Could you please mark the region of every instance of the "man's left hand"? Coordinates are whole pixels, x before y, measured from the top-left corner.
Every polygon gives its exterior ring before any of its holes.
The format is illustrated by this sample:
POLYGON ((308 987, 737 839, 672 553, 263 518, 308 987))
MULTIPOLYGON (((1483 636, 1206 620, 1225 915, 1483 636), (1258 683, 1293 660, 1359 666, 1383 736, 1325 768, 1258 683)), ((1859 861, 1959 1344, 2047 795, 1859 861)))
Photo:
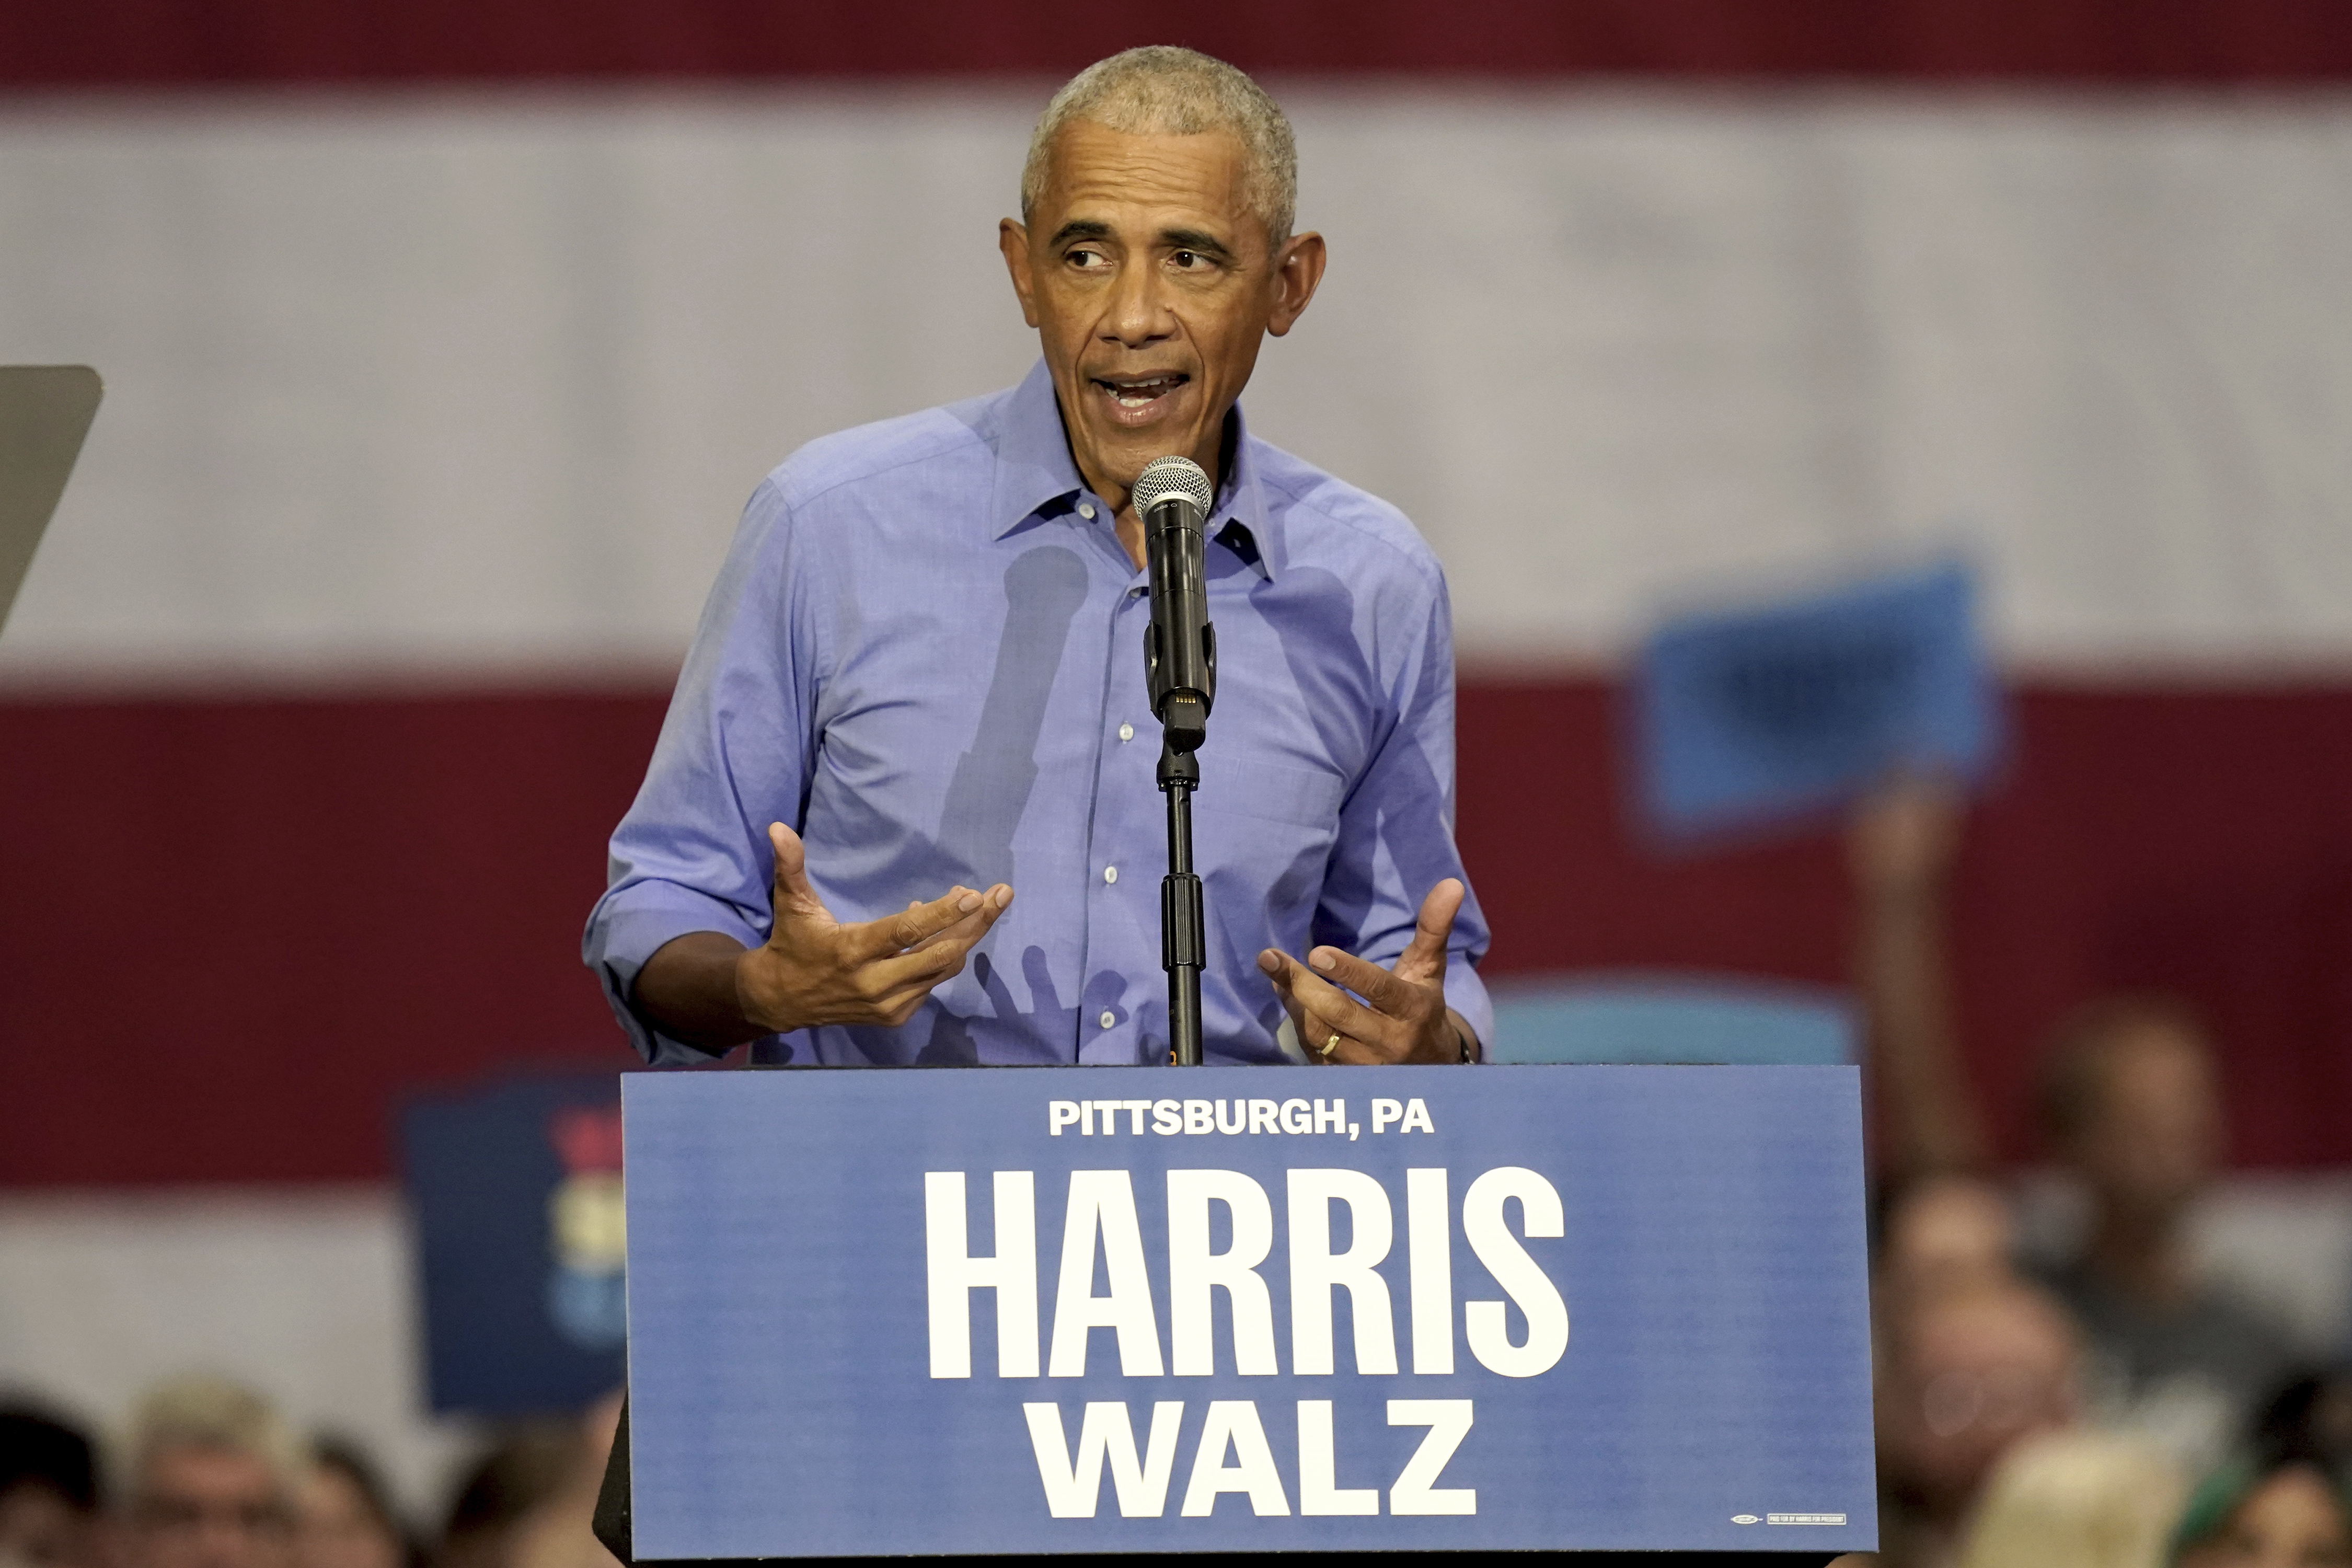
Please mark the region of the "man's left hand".
POLYGON ((1451 928, 1466 892, 1461 880, 1448 878, 1433 887, 1421 905, 1412 939, 1390 970, 1326 945, 1310 950, 1306 964, 1273 948, 1261 952, 1258 962, 1280 996, 1310 1062, 1341 1064, 1456 1063, 1475 1056, 1475 1045, 1445 1004, 1444 990, 1451 928))

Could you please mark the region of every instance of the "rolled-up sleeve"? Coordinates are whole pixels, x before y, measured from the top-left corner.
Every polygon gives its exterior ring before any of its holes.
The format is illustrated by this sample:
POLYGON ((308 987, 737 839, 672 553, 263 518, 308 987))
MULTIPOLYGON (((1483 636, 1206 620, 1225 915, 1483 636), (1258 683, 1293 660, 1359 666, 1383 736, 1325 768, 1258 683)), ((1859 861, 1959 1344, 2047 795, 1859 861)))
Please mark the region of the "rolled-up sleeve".
POLYGON ((641 790, 610 840, 607 889, 589 917, 583 949, 617 1019, 644 1059, 656 1065, 709 1061, 709 1052, 660 1033, 638 1015, 632 1002, 637 973, 658 948, 691 931, 717 931, 751 946, 767 940, 773 861, 766 833, 771 822, 803 826, 814 743, 812 725, 823 633, 810 611, 821 599, 805 581, 785 496, 772 479, 753 494, 701 617, 641 790))
MULTIPOLYGON (((1422 900, 1436 883, 1451 876, 1469 885, 1454 839, 1454 675, 1449 605, 1444 584, 1433 566, 1427 578, 1390 586, 1376 612, 1382 632, 1385 710, 1370 759, 1342 805, 1339 836, 1315 919, 1315 939, 1387 966, 1402 954, 1412 936, 1422 900)), ((1445 987, 1447 1002, 1485 1042, 1493 1038, 1493 1005, 1475 967, 1488 947, 1489 932, 1474 890, 1469 890, 1452 928, 1445 987)))

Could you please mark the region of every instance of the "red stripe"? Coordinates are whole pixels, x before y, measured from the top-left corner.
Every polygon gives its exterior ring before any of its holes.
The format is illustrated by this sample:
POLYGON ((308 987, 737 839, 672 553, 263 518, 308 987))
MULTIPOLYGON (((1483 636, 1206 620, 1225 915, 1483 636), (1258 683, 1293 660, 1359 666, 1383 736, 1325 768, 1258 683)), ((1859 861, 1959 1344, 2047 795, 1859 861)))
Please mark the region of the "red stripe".
POLYGON ((1254 0, 1200 0, 1176 18, 1141 23, 1128 12, 1066 0, 1005 0, 984 7, 950 0, 873 0, 854 6, 805 0, 7 0, 0 5, 0 86, 37 87, 528 79, 764 78, 1066 72, 1135 42, 1187 42, 1255 69, 1296 72, 1632 73, 1704 77, 1822 77, 2307 82, 2352 73, 2352 8, 2339 0, 1465 0, 1441 6, 1412 0, 1324 0, 1272 6, 1254 0))
MULTIPOLYGON (((391 1164, 385 1119, 402 1093, 522 1058, 618 1065, 627 1059, 576 954, 580 924, 602 881, 602 840, 635 790, 664 703, 646 694, 317 701, 74 703, 0 705, 0 1184, 256 1181, 379 1177, 391 1164)), ((2252 1164, 2313 1166, 2352 1156, 2352 685, 2294 690, 2116 692, 2032 689, 2020 699, 2018 763, 1973 826, 1957 891, 1963 1009, 1973 1059, 2011 1152, 2028 1149, 2024 1107, 2033 1056, 2051 1022, 2083 998, 2119 986, 2181 992, 2214 1021, 2225 1044, 2240 1155, 2252 1164)), ((1844 963, 1846 900, 1836 847, 1827 837, 1675 862, 1652 859, 1626 834, 1612 757, 1611 695, 1598 683, 1469 685, 1461 709, 1462 844, 1497 935, 1489 973, 1581 966, 1674 965, 1835 982, 1844 963)))
MULTIPOLYGON (((2018 697, 2014 763, 1972 819, 1958 875, 1953 921, 1963 1037, 2000 1142, 2013 1157, 2035 1152, 2030 1110, 2035 1063, 2052 1025, 2083 1001, 2120 989, 2180 994, 2214 1026, 2225 1056, 2237 1156, 2249 1164, 2292 1166, 2352 1162, 2352 687, 2112 692, 2039 687, 2018 697)), ((1491 971, 1637 964, 1711 968, 1833 983, 1845 975, 1849 900, 1839 846, 1831 835, 1685 860, 1660 860, 1635 846, 1616 780, 1610 695, 1597 685, 1467 688, 1459 721, 1462 847, 1496 932, 1491 971)))
POLYGON ((0 1182, 263 1181, 381 1176, 392 1167, 387 1115, 403 1091, 521 1058, 623 1065, 629 1058, 577 955, 577 931, 603 881, 601 842, 633 794, 664 706, 658 696, 501 700, 75 704, 0 707, 0 963, 6 965, 0 1037, 10 1089, 0 1100, 0 1182))

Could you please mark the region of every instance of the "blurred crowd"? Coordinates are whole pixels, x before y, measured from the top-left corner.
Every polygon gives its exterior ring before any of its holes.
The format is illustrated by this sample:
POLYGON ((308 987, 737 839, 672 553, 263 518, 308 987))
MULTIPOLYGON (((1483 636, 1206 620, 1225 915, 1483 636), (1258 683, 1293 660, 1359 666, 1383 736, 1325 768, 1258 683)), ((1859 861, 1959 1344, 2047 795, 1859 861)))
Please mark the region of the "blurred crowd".
POLYGON ((617 1396, 579 1421, 520 1425, 491 1441, 452 1487, 449 1504, 429 1532, 419 1532, 400 1510, 369 1457, 354 1443, 331 1434, 300 1434, 258 1393, 216 1378, 177 1378, 148 1392, 110 1442, 96 1438, 54 1414, 28 1408, 0 1410, 0 1568, 600 1568, 614 1561, 593 1539, 590 1525, 617 1416, 617 1396))
POLYGON ((2014 1187, 1996 1168, 1958 1043, 1944 909, 1965 818, 1958 796, 1928 781, 1893 784, 1858 811, 1848 837, 1857 914, 1854 958, 1876 1121, 1873 1306, 1884 1568, 2336 1568, 2352 1564, 2352 1372, 2300 1352, 2284 1323, 2198 1268, 2188 1223, 2221 1168, 2224 1152, 2221 1058, 2193 1012, 2160 994, 2091 997, 2058 1029, 2042 1061, 2037 1106, 2045 1151, 2083 1205, 2081 1233, 2058 1248, 2026 1244, 2014 1187))

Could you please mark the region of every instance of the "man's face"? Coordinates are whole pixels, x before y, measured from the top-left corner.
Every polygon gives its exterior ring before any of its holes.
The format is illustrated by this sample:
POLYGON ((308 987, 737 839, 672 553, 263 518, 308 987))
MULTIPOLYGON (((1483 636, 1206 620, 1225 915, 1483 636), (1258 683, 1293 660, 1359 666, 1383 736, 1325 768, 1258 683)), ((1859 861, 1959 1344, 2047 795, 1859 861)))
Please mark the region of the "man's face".
POLYGON ((2278 1471, 2237 1507, 2210 1539, 2180 1559, 2184 1568, 2344 1568, 2352 1563, 2352 1527, 2332 1487, 2316 1469, 2298 1465, 2278 1471))
POLYGON ((1048 181, 1026 225, 1005 220, 1000 242, 1028 324, 1038 329, 1079 470, 1097 493, 1124 509, 1127 490, 1148 461, 1165 455, 1188 456, 1215 476, 1224 417, 1250 377, 1264 333, 1286 333, 1310 299, 1324 267, 1321 237, 1304 234, 1274 247, 1263 216, 1244 205, 1246 154, 1240 140, 1223 132, 1194 135, 1128 134, 1081 120, 1066 126, 1054 145, 1048 181))
POLYGON ((24 1563, 30 1568, 78 1568, 92 1560, 92 1521, 66 1498, 43 1481, 28 1480, 0 1489, 0 1563, 24 1563))
POLYGON ((2075 1349, 2067 1328, 2047 1303, 2020 1289, 1989 1289, 1897 1306, 1907 1316, 1895 1336, 1895 1348, 1876 1381, 1877 1432, 1883 1472, 1891 1485, 1939 1513, 1957 1513, 1974 1496, 1992 1467, 2010 1447, 2031 1434, 2064 1426, 2074 1418, 2075 1349))
POLYGON ((184 1445, 162 1447, 148 1457, 125 1539, 131 1568, 289 1568, 294 1518, 271 1467, 257 1456, 234 1449, 184 1445))
POLYGON ((298 1568, 399 1568, 404 1554, 404 1543, 379 1516, 358 1483, 339 1468, 314 1465, 305 1487, 295 1541, 298 1568))
POLYGON ((1954 1174, 1934 1179, 1914 1189, 1890 1211, 1881 1247, 1880 1272, 1891 1289, 1919 1294, 2005 1279, 2013 1268, 2014 1228, 2006 1202, 1997 1189, 1977 1178, 1954 1174))
POLYGON ((2150 1025, 2114 1043, 2101 1066, 2096 1097, 2071 1149, 2073 1162, 2105 1204, 2137 1224, 2165 1224, 2206 1185, 2220 1157, 2222 1121, 2211 1063, 2200 1042, 2174 1029, 2150 1025))

